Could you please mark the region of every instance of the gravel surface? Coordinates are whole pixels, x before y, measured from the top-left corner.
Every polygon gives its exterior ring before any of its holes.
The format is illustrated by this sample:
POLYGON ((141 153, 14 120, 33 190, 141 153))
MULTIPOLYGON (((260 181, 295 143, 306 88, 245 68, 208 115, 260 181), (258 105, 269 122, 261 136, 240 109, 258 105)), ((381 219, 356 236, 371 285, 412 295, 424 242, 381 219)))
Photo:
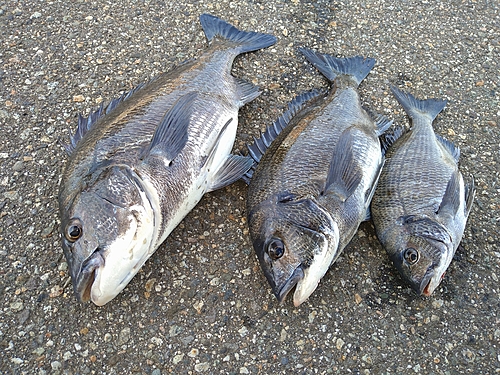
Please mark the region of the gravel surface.
POLYGON ((0 329, 0 372, 6 374, 292 374, 457 374, 492 374, 500 372, 500 324, 499 307, 500 247, 497 240, 500 229, 500 114, 499 97, 500 25, 499 2, 486 0, 420 1, 381 0, 353 1, 187 1, 167 2, 143 1, 14 1, 0 1, 0 329), (377 65, 359 88, 364 104, 404 125, 408 120, 387 88, 394 83, 420 97, 436 97, 450 100, 447 109, 437 117, 436 130, 462 148, 461 169, 466 177, 474 174, 478 193, 463 241, 441 285, 431 298, 418 297, 401 280, 377 240, 371 223, 365 223, 337 263, 332 267, 309 300, 296 309, 289 298, 283 305, 278 305, 261 271, 249 240, 245 208, 246 186, 241 182, 205 196, 195 210, 177 228, 121 294, 103 308, 75 302, 66 263, 59 243, 57 197, 59 178, 67 157, 61 144, 68 141, 68 129, 75 130, 78 113, 88 114, 91 109, 186 59, 196 57, 207 45, 198 17, 206 11, 247 30, 272 33, 279 38, 276 46, 237 58, 233 73, 262 87, 262 95, 242 109, 235 150, 245 150, 244 144, 278 116, 296 93, 315 87, 327 87, 327 81, 296 51, 301 45, 339 56, 365 55, 377 58, 377 65))

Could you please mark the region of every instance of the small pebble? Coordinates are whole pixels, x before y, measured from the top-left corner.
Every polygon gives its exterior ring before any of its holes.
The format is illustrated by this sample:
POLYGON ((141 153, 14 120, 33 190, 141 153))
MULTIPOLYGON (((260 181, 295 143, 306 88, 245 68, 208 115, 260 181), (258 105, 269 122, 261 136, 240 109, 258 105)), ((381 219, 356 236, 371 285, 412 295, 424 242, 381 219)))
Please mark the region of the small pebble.
POLYGON ((12 168, 13 170, 18 172, 22 170, 24 167, 24 162, 22 161, 17 161, 13 166, 12 168))
POLYGON ((61 369, 62 365, 61 362, 57 361, 53 361, 52 363, 51 361, 51 366, 52 370, 56 371, 61 369))
POLYGON ((129 341, 131 333, 131 330, 128 326, 120 331, 119 336, 116 344, 120 346, 123 345, 129 341))
POLYGON ((82 95, 76 95, 74 96, 73 97, 73 102, 83 102, 85 101, 85 97, 82 95))
POLYGON ((14 201, 18 199, 19 198, 19 194, 18 191, 6 191, 8 192, 4 192, 4 197, 7 199, 14 201))
POLYGON ((209 369, 210 365, 208 362, 203 362, 195 365, 195 371, 197 372, 201 372, 205 371, 209 369))
POLYGON ((182 361, 184 357, 184 354, 177 354, 179 355, 175 355, 172 359, 172 363, 175 365, 182 361))
POLYGON ((19 311, 23 309, 23 302, 19 301, 15 301, 15 302, 10 303, 10 309, 14 311, 19 311))

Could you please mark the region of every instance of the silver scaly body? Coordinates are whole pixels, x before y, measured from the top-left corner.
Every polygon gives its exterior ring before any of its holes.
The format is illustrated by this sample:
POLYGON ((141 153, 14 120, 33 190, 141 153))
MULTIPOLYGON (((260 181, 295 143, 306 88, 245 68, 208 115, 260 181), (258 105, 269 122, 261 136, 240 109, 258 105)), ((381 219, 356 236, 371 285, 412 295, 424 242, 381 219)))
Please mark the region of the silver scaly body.
POLYGON ((201 15, 200 20, 211 45, 197 60, 189 61, 103 107, 86 119, 81 117, 77 131, 67 149, 70 156, 62 177, 59 196, 64 252, 69 265, 77 298, 83 301, 90 299, 97 305, 105 304, 119 293, 178 224, 199 201, 205 193, 227 185, 239 179, 253 164, 252 159, 230 154, 236 134, 239 108, 259 95, 258 88, 234 77, 230 73, 233 60, 238 54, 267 47, 277 41, 273 36, 251 32, 243 32, 213 16, 201 15))
POLYGON ((371 210, 378 237, 403 278, 420 294, 429 295, 436 289, 445 273, 461 240, 474 197, 474 185, 465 186, 462 175, 458 169, 459 149, 450 142, 435 134, 432 125, 433 120, 444 107, 447 101, 432 99, 420 100, 395 88, 391 89, 412 120, 412 129, 404 134, 400 129, 395 136, 391 136, 386 154, 386 163, 372 202, 371 210))
POLYGON ((295 285, 294 304, 299 305, 311 295, 330 266, 353 237, 359 225, 366 217, 368 208, 383 162, 380 143, 378 137, 391 123, 381 116, 377 122, 362 108, 356 88, 374 65, 374 60, 361 58, 339 59, 302 49, 307 58, 334 84, 329 95, 316 91, 299 96, 289 106, 289 110, 249 148, 250 153, 259 163, 251 179, 248 194, 248 219, 251 237, 262 268, 278 300, 282 301, 295 285), (273 138, 275 139, 261 158, 260 156, 273 138))

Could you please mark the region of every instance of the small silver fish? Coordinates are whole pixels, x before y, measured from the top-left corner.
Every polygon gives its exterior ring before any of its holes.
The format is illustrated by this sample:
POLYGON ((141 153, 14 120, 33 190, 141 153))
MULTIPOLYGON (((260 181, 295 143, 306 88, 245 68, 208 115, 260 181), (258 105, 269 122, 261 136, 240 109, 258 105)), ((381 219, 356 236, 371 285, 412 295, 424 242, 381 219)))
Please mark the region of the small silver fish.
POLYGON ((317 53, 307 49, 300 49, 306 58, 334 84, 329 94, 316 90, 299 96, 289 104, 289 109, 258 139, 249 148, 249 154, 258 162, 249 185, 247 205, 248 219, 251 238, 262 269, 279 301, 283 301, 288 293, 296 286, 293 301, 296 307, 304 302, 314 291, 325 273, 354 235, 360 223, 365 220, 374 189, 383 164, 383 157, 378 136, 392 123, 381 115, 376 120, 362 108, 356 88, 374 66, 375 60, 356 57, 343 59, 317 53))
POLYGON ((457 165, 460 154, 459 148, 435 133, 432 126, 433 121, 446 105, 446 101, 434 99, 419 100, 410 94, 393 87, 392 91, 412 121, 411 131, 404 133, 400 130, 389 140, 390 145, 386 153, 386 163, 381 175, 371 206, 371 210, 378 237, 403 278, 408 282, 417 293, 428 296, 432 294, 441 281, 462 238, 467 219, 470 214, 475 193, 473 180, 466 187, 457 165))
POLYGON ((256 86, 230 75, 232 63, 237 55, 267 47, 277 42, 273 35, 242 31, 214 16, 203 14, 199 18, 211 47, 196 60, 191 60, 160 76, 146 85, 142 85, 90 115, 88 119, 80 117, 77 130, 67 148, 70 157, 62 176, 59 198, 63 250, 67 260, 77 298, 82 301, 92 300, 96 305, 104 305, 120 292, 179 223, 199 201, 205 193, 225 186, 239 179, 253 164, 253 159, 230 154, 235 138, 238 120, 238 109, 261 94, 256 86))

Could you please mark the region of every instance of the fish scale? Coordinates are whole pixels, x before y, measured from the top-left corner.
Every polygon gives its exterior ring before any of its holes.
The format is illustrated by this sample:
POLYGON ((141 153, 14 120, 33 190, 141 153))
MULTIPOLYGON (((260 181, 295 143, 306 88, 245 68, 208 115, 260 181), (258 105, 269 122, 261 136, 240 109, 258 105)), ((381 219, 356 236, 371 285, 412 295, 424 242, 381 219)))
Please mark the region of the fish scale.
POLYGON ((383 211, 388 217, 396 217, 408 214, 412 212, 423 210, 422 213, 430 214, 435 212, 444 193, 449 177, 454 170, 453 164, 440 162, 450 158, 445 154, 446 150, 435 140, 434 132, 426 124, 413 123, 412 131, 404 135, 396 141, 386 154, 386 158, 390 161, 390 165, 394 172, 389 175, 382 172, 384 177, 379 182, 377 187, 378 195, 385 195, 384 204, 391 208, 383 211), (415 189, 415 180, 424 186, 429 186, 429 189, 415 189), (398 146, 405 143, 404 148, 398 146), (419 158, 411 157, 418 154, 419 158), (422 168, 423 164, 427 168, 422 168))

